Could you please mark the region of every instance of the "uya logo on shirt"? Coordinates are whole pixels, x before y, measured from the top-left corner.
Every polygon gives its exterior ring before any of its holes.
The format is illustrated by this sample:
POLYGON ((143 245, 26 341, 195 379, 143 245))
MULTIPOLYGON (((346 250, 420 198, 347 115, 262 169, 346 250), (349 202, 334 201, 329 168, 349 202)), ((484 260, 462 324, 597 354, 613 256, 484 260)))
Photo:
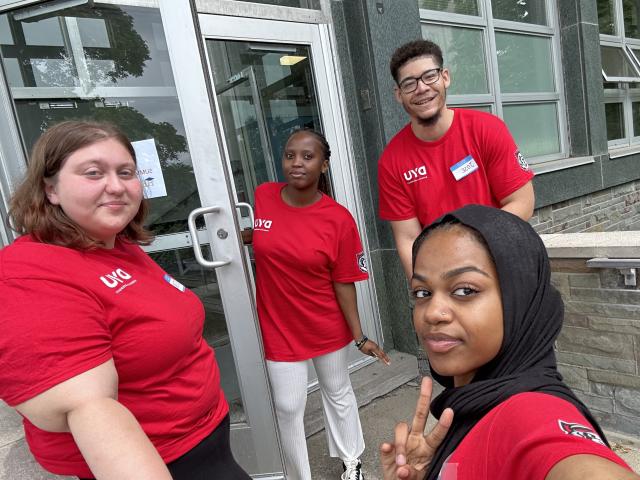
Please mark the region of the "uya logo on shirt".
POLYGON ((125 271, 118 268, 110 273, 99 277, 103 284, 112 289, 119 287, 116 291, 116 293, 119 293, 126 288, 136 283, 138 280, 131 280, 132 276, 125 271))
POLYGON ((594 432, 592 428, 576 423, 567 422, 562 420, 558 420, 559 427, 564 433, 586 439, 602 445, 606 445, 605 444, 599 435, 594 432))
POLYGON ((362 272, 366 273, 368 272, 368 268, 366 258, 364 252, 361 252, 357 254, 357 263, 359 268, 362 272))
POLYGON ((406 182, 409 184, 428 178, 426 166, 422 165, 422 166, 405 171, 403 175, 406 182))
POLYGON ((521 168, 525 171, 529 171, 530 168, 522 153, 518 150, 514 153, 514 154, 521 168))
POLYGON ((254 224, 254 230, 258 230, 267 232, 271 230, 272 224, 272 220, 268 220, 264 219, 256 218, 254 224))

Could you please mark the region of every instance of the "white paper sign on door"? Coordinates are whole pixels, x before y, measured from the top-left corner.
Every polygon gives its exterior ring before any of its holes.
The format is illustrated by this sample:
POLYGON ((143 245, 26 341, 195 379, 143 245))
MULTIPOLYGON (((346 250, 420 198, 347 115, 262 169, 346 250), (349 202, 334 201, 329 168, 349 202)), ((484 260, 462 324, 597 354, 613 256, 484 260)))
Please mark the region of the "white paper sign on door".
POLYGON ((137 173, 143 185, 144 197, 148 199, 166 196, 167 194, 163 175, 157 150, 153 139, 148 139, 139 141, 131 142, 136 153, 137 167, 137 173))

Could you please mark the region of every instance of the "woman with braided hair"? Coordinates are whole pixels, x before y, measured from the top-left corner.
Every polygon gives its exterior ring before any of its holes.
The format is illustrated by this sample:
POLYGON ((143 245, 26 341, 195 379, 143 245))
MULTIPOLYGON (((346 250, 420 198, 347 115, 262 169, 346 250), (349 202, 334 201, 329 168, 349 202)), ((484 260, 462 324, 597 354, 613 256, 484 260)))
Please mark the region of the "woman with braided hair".
POLYGON ((363 353, 388 363, 388 357, 378 345, 363 334, 358 313, 354 282, 368 279, 364 254, 355 222, 349 211, 329 197, 326 173, 329 167, 330 149, 324 136, 312 130, 294 131, 287 141, 282 158, 282 169, 287 183, 264 183, 256 189, 253 240, 256 269, 257 308, 264 344, 267 367, 272 388, 288 478, 298 480, 311 480, 304 428, 304 413, 307 395, 307 363, 311 360, 317 373, 323 401, 325 423, 331 456, 340 458, 344 466, 343 480, 363 480, 360 457, 365 448, 356 399, 349 379, 348 358, 351 341, 363 353))

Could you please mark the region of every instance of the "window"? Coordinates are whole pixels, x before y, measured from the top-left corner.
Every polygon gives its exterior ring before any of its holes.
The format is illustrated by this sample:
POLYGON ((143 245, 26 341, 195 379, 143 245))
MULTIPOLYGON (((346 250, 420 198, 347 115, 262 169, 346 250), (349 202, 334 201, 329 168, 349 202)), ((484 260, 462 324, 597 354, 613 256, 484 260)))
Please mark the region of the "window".
MULTIPOLYGON (((554 1, 546 0, 419 0, 423 37, 432 40, 442 48, 446 68, 450 69, 452 81, 447 98, 448 105, 490 111, 504 119, 528 162, 534 164, 566 157, 565 119, 561 93, 561 71, 559 59, 559 42, 554 1)), ((640 107, 638 113, 640 122, 640 107)))
POLYGON ((147 179, 163 184, 165 192, 150 199, 151 213, 148 217, 148 225, 157 235, 186 231, 186 213, 200 206, 197 188, 159 9, 154 7, 132 6, 126 3, 149 4, 155 3, 138 1, 106 4, 76 2, 50 2, 0 14, 0 60, 8 83, 24 145, 28 152, 47 126, 64 120, 91 119, 115 123, 134 141, 152 139, 163 175, 162 179, 147 179))
POLYGON ((619 148, 640 147, 640 25, 637 18, 640 13, 640 3, 620 0, 597 0, 601 58, 605 103, 606 127, 609 150, 614 150, 619 148))

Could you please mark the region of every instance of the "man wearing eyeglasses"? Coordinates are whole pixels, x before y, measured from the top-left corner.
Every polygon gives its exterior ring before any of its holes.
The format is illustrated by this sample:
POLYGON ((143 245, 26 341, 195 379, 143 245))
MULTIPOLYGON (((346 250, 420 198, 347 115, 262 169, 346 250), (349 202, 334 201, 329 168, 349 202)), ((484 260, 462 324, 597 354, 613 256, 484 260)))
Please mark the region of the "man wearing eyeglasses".
POLYGON ((382 219, 390 221, 397 249, 407 278, 411 278, 411 250, 413 242, 423 227, 445 213, 468 204, 482 204, 504 209, 526 220, 532 216, 534 205, 533 174, 503 121, 492 114, 470 109, 449 108, 446 104, 446 93, 451 81, 449 70, 443 67, 442 53, 437 44, 427 40, 416 40, 399 47, 392 56, 390 63, 391 73, 396 83, 395 97, 409 115, 410 121, 389 143, 382 154, 378 167, 379 197, 379 212, 382 219))

